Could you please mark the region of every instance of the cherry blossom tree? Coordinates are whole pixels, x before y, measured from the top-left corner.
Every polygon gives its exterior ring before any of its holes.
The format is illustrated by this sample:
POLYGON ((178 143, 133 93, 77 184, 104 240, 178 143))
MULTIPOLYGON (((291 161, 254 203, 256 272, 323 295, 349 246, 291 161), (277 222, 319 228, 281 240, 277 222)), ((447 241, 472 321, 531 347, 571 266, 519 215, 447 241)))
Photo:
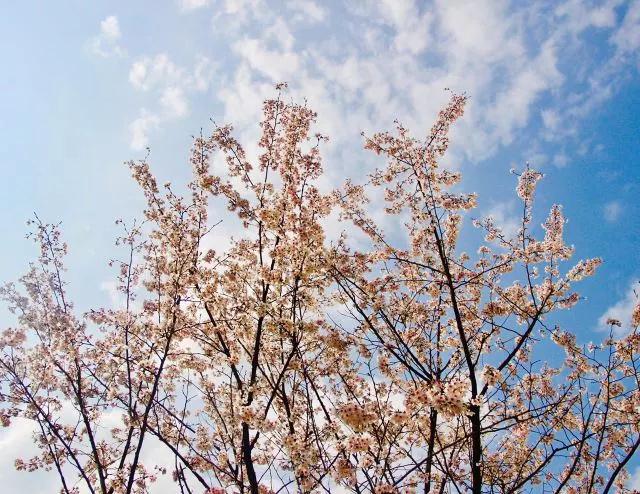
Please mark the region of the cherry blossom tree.
POLYGON ((211 135, 195 137, 191 157, 193 178, 182 195, 170 184, 159 187, 147 159, 128 164, 147 201, 142 221, 121 225, 122 260, 114 260, 121 305, 75 313, 64 280, 66 248, 58 227, 35 219, 30 225, 41 254, 18 284, 6 284, 1 293, 17 321, 0 338, 0 420, 5 428, 25 419, 34 425, 35 456, 16 460, 18 470, 50 470, 57 475, 60 493, 151 493, 160 475, 172 475, 176 492, 235 493, 321 492, 388 493, 507 493, 530 492, 581 493, 629 493, 626 468, 640 445, 640 305, 636 305, 629 329, 610 319, 610 335, 598 344, 586 344, 556 321, 556 311, 570 310, 581 300, 573 285, 596 271, 600 258, 570 262, 574 250, 563 241, 564 219, 561 206, 553 205, 540 233, 534 221, 534 194, 542 175, 528 166, 515 176, 523 213, 518 231, 508 236, 489 218, 473 221, 485 237, 470 254, 462 250, 461 229, 470 228, 477 197, 461 190, 461 174, 441 165, 451 125, 462 116, 467 97, 454 94, 425 139, 416 139, 399 123, 395 132, 364 136, 366 148, 383 157, 386 164, 369 176, 323 192, 320 150, 326 138, 311 131, 317 115, 306 106, 284 100, 285 85, 277 85, 278 97, 265 102, 257 162, 252 163, 230 126, 216 126, 211 135), (221 218, 236 218, 241 232, 222 247, 212 239, 221 218), (338 214, 344 233, 330 242, 325 230, 338 214), (145 460, 150 448, 174 459, 171 465, 145 460))
POLYGON ((537 240, 532 222, 534 191, 542 175, 528 167, 518 176, 517 194, 523 206, 519 231, 511 238, 489 219, 474 222, 485 232, 485 241, 473 256, 457 248, 464 213, 475 208, 476 195, 452 191, 461 175, 442 168, 438 163, 448 146, 447 133, 451 124, 462 115, 465 96, 453 96, 424 141, 416 140, 399 124, 396 135, 381 133, 366 139, 366 147, 387 158, 388 166, 370 176, 373 187, 383 188, 387 212, 404 220, 403 236, 387 236, 363 207, 364 187, 349 186, 351 198, 344 202, 344 213, 370 237, 372 249, 355 253, 353 259, 335 267, 335 276, 345 307, 350 307, 353 335, 358 341, 360 356, 367 357, 369 392, 361 396, 360 412, 368 410, 370 461, 357 463, 372 491, 385 492, 414 489, 426 492, 610 492, 613 487, 625 493, 623 468, 640 445, 638 430, 638 307, 626 337, 615 340, 612 333, 601 345, 578 345, 575 335, 551 323, 554 311, 571 309, 580 299, 572 284, 594 273, 601 259, 585 259, 565 268, 574 250, 563 242, 564 220, 561 207, 554 204, 543 226, 545 236, 537 240), (554 344, 565 350, 565 360, 548 361, 554 344), (386 393, 381 407, 380 390, 386 393))

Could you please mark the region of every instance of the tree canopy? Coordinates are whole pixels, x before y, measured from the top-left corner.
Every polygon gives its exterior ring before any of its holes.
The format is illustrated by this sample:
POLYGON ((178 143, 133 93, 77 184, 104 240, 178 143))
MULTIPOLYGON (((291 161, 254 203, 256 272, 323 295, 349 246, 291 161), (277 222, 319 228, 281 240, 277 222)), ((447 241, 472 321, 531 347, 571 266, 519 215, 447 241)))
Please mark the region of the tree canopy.
POLYGON ((264 103, 258 161, 252 164, 229 126, 216 127, 210 136, 195 137, 190 159, 194 174, 184 195, 169 184, 159 186, 146 159, 128 164, 147 201, 141 222, 122 224, 122 260, 114 261, 122 304, 78 314, 69 298, 64 279, 66 247, 57 226, 34 219, 31 233, 41 252, 18 283, 5 285, 1 293, 18 320, 0 336, 0 420, 5 428, 22 419, 35 423, 36 456, 15 460, 18 470, 51 469, 62 493, 88 492, 104 494, 153 492, 158 475, 173 475, 175 492, 238 493, 320 492, 387 493, 628 493, 626 467, 640 444, 639 336, 640 305, 636 305, 628 329, 610 319, 611 333, 598 344, 582 344, 574 334, 554 323, 554 312, 572 309, 581 300, 573 285, 596 271, 601 259, 571 260, 574 249, 563 241, 564 218, 561 206, 553 205, 539 235, 533 217, 535 189, 543 175, 528 166, 514 174, 522 213, 518 230, 510 236, 489 218, 473 222, 485 235, 474 252, 464 252, 458 242, 477 197, 463 190, 461 173, 441 166, 451 125, 463 114, 466 96, 454 94, 424 139, 414 137, 399 123, 394 131, 364 136, 365 148, 383 157, 387 164, 367 177, 349 180, 332 192, 317 185, 322 174, 321 151, 325 136, 313 133, 314 111, 283 98, 284 85, 277 85, 278 96, 264 103), (221 218, 235 214, 243 230, 222 249, 208 240, 221 218), (171 465, 142 462, 144 448, 157 448, 173 458, 171 465), (342 234, 330 241, 325 230, 339 215, 342 234), (214 174, 213 160, 225 162, 226 175, 214 174), (227 201, 228 212, 213 206, 212 199, 227 201))

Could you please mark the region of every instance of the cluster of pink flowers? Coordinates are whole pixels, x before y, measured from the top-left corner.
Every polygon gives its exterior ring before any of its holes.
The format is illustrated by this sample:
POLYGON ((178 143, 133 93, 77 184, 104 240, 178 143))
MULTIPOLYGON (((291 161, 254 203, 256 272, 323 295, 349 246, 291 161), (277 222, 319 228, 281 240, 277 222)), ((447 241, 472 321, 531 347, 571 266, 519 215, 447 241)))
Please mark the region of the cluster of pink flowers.
POLYGON ((631 325, 635 327, 640 326, 640 302, 635 305, 635 306, 632 312, 631 317, 631 325))
POLYGON ((445 383, 437 382, 430 386, 427 392, 429 402, 431 406, 440 412, 446 415, 453 416, 462 415, 468 412, 468 408, 465 402, 465 397, 468 391, 467 385, 464 381, 456 379, 445 383))
POLYGON ((533 199, 533 195, 538 181, 544 176, 540 173, 528 167, 520 174, 516 191, 518 196, 524 201, 529 202, 533 199))
POLYGON ((349 437, 346 442, 345 447, 347 451, 351 453, 364 452, 368 451, 372 444, 372 440, 370 436, 362 434, 358 434, 349 437))
POLYGON ((490 386, 494 386, 500 379, 501 375, 500 371, 494 367, 487 364, 483 369, 482 374, 483 379, 486 384, 490 386))
POLYGON ((372 405, 360 405, 356 403, 350 403, 341 407, 338 412, 339 415, 345 423, 355 430, 364 430, 369 425, 376 421, 377 417, 376 413, 372 409, 372 405))
POLYGON ((373 490, 374 494, 395 494, 399 491, 392 485, 387 483, 383 483, 385 484, 380 484, 376 486, 373 490))

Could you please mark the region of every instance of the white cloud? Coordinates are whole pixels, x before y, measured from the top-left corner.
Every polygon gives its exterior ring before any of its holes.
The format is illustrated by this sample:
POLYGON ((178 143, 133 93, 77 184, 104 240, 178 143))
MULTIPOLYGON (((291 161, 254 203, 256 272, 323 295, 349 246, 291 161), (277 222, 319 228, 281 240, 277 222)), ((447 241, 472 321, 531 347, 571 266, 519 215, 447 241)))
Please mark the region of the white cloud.
POLYGON ((184 70, 171 61, 168 55, 164 53, 160 53, 154 57, 145 57, 133 63, 129 73, 129 81, 136 89, 146 91, 161 85, 172 84, 177 82, 185 76, 184 70))
POLYGON ((259 117, 262 101, 273 94, 273 88, 271 84, 256 80, 253 76, 252 71, 247 63, 242 63, 233 76, 226 84, 221 87, 217 93, 218 98, 223 102, 225 117, 225 121, 232 122, 237 127, 243 128, 255 123, 259 117))
POLYGON ((497 202, 490 206, 483 215, 485 217, 491 217, 493 220, 496 226, 500 227, 507 239, 516 235, 521 224, 521 219, 516 211, 516 201, 510 201, 508 202, 497 202))
POLYGON ((272 81, 284 81, 293 79, 295 75, 300 73, 300 58, 296 53, 287 50, 283 51, 271 50, 265 47, 263 42, 259 39, 244 39, 234 44, 234 49, 252 68, 265 76, 272 81))
POLYGON ((189 91, 206 91, 212 78, 214 65, 208 57, 198 56, 192 69, 188 70, 174 63, 166 53, 161 53, 151 57, 143 57, 132 63, 129 72, 129 81, 134 88, 141 91, 160 90, 170 86, 179 86, 189 91))
MULTIPOLYGON (((38 430, 35 422, 18 417, 12 419, 11 427, 0 429, 0 482, 9 488, 3 492, 28 492, 32 494, 50 494, 53 486, 58 486, 59 480, 55 471, 36 470, 32 472, 16 471, 14 464, 16 458, 26 459, 41 452, 36 447, 33 440, 33 434, 38 430)), ((174 458, 170 450, 162 445, 154 436, 148 435, 145 440, 141 455, 141 462, 148 466, 158 466, 165 467, 168 473, 172 471, 174 464, 174 458)), ((96 431, 99 435, 98 439, 107 439, 112 428, 118 426, 122 427, 122 410, 114 409, 103 414, 100 419, 100 426, 96 431)), ((170 474, 159 474, 157 480, 151 487, 150 492, 157 494, 172 494, 176 492, 176 485, 170 474)), ((76 415, 69 402, 63 402, 63 408, 59 415, 65 423, 74 423, 76 415)), ((67 478, 70 481, 77 472, 69 467, 67 478)), ((83 483, 79 482, 79 492, 84 493, 88 492, 83 483)))
MULTIPOLYGON (((481 160, 492 156, 500 147, 512 143, 531 122, 534 116, 541 115, 545 129, 539 138, 553 140, 575 135, 576 124, 615 92, 622 62, 603 64, 594 70, 575 56, 577 48, 585 45, 584 30, 595 29, 608 33, 611 44, 619 53, 629 53, 639 44, 640 0, 621 8, 622 0, 564 0, 555 4, 552 10, 539 5, 501 0, 419 2, 415 0, 366 0, 340 10, 341 16, 321 40, 310 38, 301 28, 309 23, 325 22, 339 12, 329 4, 315 0, 287 0, 283 8, 273 8, 267 0, 217 0, 212 17, 214 31, 238 56, 221 76, 215 91, 221 98, 239 99, 238 94, 264 94, 262 87, 283 80, 289 81, 293 94, 306 96, 319 114, 320 125, 329 130, 334 141, 347 141, 360 130, 387 129, 395 116, 417 133, 424 132, 447 97, 444 87, 467 91, 471 97, 465 117, 454 129, 452 154, 454 160, 481 160), (582 85, 565 86, 567 61, 572 68, 581 67, 582 85), (238 77, 249 86, 234 88, 229 83, 238 77), (536 107, 546 96, 544 111, 536 107)), ((149 133, 168 119, 187 117, 193 95, 210 89, 214 65, 204 57, 189 68, 172 60, 166 52, 136 59, 130 66, 129 79, 134 88, 151 94, 158 107, 145 103, 149 110, 130 126, 137 131, 134 142, 148 142, 149 133)), ((101 23, 94 51, 105 56, 116 51, 122 34, 117 16, 108 16, 101 23)), ((213 6, 212 0, 176 0, 183 11, 213 6)), ((556 153, 551 162, 562 167, 568 160, 564 153, 556 153)), ((228 101, 222 100, 224 107, 237 114, 228 101)))
POLYGON ((272 17, 272 12, 277 10, 272 7, 266 0, 224 0, 218 2, 213 19, 214 30, 236 35, 241 34, 246 34, 247 30, 253 22, 263 21, 272 17))
POLYGON ((100 22, 100 33, 88 41, 88 50, 95 55, 105 58, 116 56, 125 56, 125 51, 118 43, 122 36, 118 19, 115 15, 110 15, 100 22))
POLYGON ((182 9, 186 11, 195 10, 209 5, 211 0, 180 0, 180 5, 182 9))
POLYGON ((550 131, 557 131, 560 120, 560 116, 559 118, 558 112, 550 109, 546 109, 541 111, 541 115, 544 126, 550 131))
POLYGON ((578 35, 588 28, 606 28, 613 27, 616 22, 616 16, 615 9, 625 0, 607 0, 603 2, 597 2, 596 5, 591 5, 583 0, 566 0, 565 2, 559 3, 555 10, 555 14, 563 20, 568 31, 574 35, 578 35))
POLYGON ((159 127, 160 119, 157 115, 147 112, 146 110, 142 109, 138 118, 136 119, 129 125, 129 129, 131 137, 130 144, 131 148, 135 150, 144 150, 149 144, 149 136, 150 132, 159 127))
POLYGON ((166 114, 167 118, 178 118, 187 115, 189 109, 188 104, 183 91, 180 87, 169 87, 164 90, 160 99, 160 102, 166 114))
POLYGON ((101 32, 105 39, 113 41, 120 39, 121 35, 119 24, 117 17, 112 15, 104 19, 100 24, 101 32))
POLYGON ((287 8, 296 13, 295 21, 300 22, 307 22, 316 23, 324 21, 327 15, 326 10, 313 0, 291 0, 287 2, 287 8))
POLYGON ((550 41, 542 46, 540 53, 526 64, 518 74, 514 76, 508 89, 498 96, 495 106, 489 110, 489 121, 495 126, 495 137, 505 144, 509 144, 512 140, 515 131, 527 125, 530 117, 530 111, 536 101, 544 92, 560 85, 563 79, 562 75, 557 68, 557 59, 555 46, 550 41))
POLYGON ((377 3, 379 14, 384 21, 394 29, 394 34, 393 47, 400 52, 408 52, 415 55, 422 53, 425 49, 430 39, 430 30, 432 19, 432 15, 428 10, 422 13, 414 0, 384 0, 377 3))
POLYGON ((606 221, 610 223, 616 222, 619 218, 623 211, 622 204, 618 201, 611 201, 604 206, 603 215, 606 221))
POLYGON ((147 61, 143 60, 141 61, 133 62, 129 74, 129 81, 135 88, 143 90, 146 88, 145 81, 147 77, 148 67, 147 61))
POLYGON ((123 305, 124 297, 122 293, 118 289, 118 282, 111 280, 101 282, 100 289, 107 294, 109 300, 113 308, 119 308, 123 305))
POLYGON ((160 128, 163 122, 186 117, 189 113, 190 108, 189 101, 190 96, 207 91, 213 76, 213 64, 207 57, 199 56, 190 70, 183 67, 173 62, 167 54, 161 53, 151 57, 143 57, 132 63, 129 72, 129 82, 136 90, 153 94, 157 99, 157 109, 153 111, 140 110, 140 116, 129 125, 129 129, 131 136, 131 147, 136 150, 143 149, 149 145, 150 136, 153 131, 160 128))
POLYGON ((640 490, 640 466, 636 466, 634 471, 629 480, 627 484, 627 487, 631 489, 640 490))
POLYGON ((598 2, 586 0, 566 0, 557 6, 554 13, 560 27, 551 35, 557 47, 562 47, 572 70, 577 72, 573 74, 572 85, 565 91, 559 92, 554 100, 554 110, 558 116, 558 131, 545 133, 545 139, 559 141, 576 134, 576 126, 610 99, 629 78, 634 70, 633 65, 640 61, 638 54, 640 46, 640 1, 606 0, 598 2), (588 56, 589 44, 583 41, 588 37, 583 33, 589 29, 606 31, 612 49, 603 55, 588 56))
POLYGON ((635 306, 638 302, 638 298, 640 286, 636 280, 629 287, 623 297, 617 302, 606 310, 599 319, 599 325, 602 330, 608 327, 606 323, 608 319, 615 319, 621 322, 622 326, 619 328, 614 328, 617 333, 625 333, 630 327, 630 322, 632 313, 635 306))
MULTIPOLYGON (((467 91, 471 98, 464 118, 454 129, 452 156, 458 161, 465 157, 476 161, 490 157, 502 146, 511 144, 531 122, 534 116, 541 115, 545 129, 541 137, 550 140, 576 135, 576 122, 608 97, 615 88, 605 85, 609 78, 603 73, 594 77, 586 90, 570 99, 572 87, 566 86, 566 59, 582 41, 573 35, 587 28, 610 29, 615 20, 616 1, 588 8, 588 20, 579 21, 577 4, 571 0, 554 14, 544 14, 534 5, 487 0, 475 3, 438 0, 428 4, 405 0, 378 2, 371 1, 348 6, 347 30, 332 33, 330 38, 310 45, 297 31, 297 17, 279 17, 267 8, 259 9, 264 15, 259 19, 253 17, 256 11, 250 10, 242 20, 243 30, 233 32, 220 17, 229 15, 227 2, 216 15, 213 27, 228 34, 230 44, 238 56, 236 75, 224 80, 220 97, 238 100, 238 93, 255 94, 259 85, 288 80, 292 94, 304 96, 318 113, 320 125, 329 130, 334 143, 352 141, 354 131, 387 129, 395 116, 418 134, 425 131, 447 98, 444 87, 467 91), (248 87, 233 87, 228 83, 240 75, 248 87), (543 112, 535 108, 544 97, 550 97, 543 112)), ((552 158, 556 166, 564 166, 569 158, 562 152, 552 158)), ((235 114, 234 106, 223 98, 222 103, 235 114)), ((229 113, 224 120, 236 123, 229 113)))
POLYGON ((199 56, 194 67, 188 83, 189 88, 195 91, 203 92, 209 89, 210 84, 213 77, 214 65, 212 61, 208 58, 203 56, 199 56))
POLYGON ((569 162, 569 157, 563 152, 561 153, 555 154, 552 161, 554 165, 560 168, 565 167, 569 162))
POLYGON ((612 35, 611 40, 616 46, 620 52, 625 54, 637 51, 640 46, 640 1, 637 0, 629 4, 628 8, 620 28, 612 35))
POLYGON ((18 492, 29 492, 33 494, 43 494, 51 492, 51 486, 52 478, 49 472, 40 471, 30 472, 16 471, 14 464, 16 457, 27 458, 38 452, 33 442, 33 434, 37 428, 36 423, 20 418, 13 418, 10 427, 0 430, 0 483, 10 489, 15 486, 18 492), (22 485, 25 489, 18 489, 22 485))

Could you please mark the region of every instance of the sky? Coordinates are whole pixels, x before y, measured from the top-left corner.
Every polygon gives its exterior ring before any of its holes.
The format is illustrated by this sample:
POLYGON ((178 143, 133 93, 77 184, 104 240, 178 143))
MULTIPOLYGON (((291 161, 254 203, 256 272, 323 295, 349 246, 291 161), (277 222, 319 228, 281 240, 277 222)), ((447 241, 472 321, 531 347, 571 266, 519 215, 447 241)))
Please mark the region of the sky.
MULTIPOLYGON (((478 217, 490 215, 507 228, 515 228, 518 211, 511 168, 521 169, 528 162, 546 175, 538 191, 536 217, 542 221, 552 203, 561 203, 569 221, 564 231, 578 258, 602 256, 604 263, 595 277, 579 285, 585 299, 563 322, 583 341, 602 339, 605 318, 628 319, 640 278, 640 50, 640 1, 545 0, 532 2, 491 0, 278 1, 258 0, 76 0, 3 2, 0 17, 0 223, 4 234, 0 247, 0 281, 17 280, 37 251, 26 237, 26 222, 35 211, 45 221, 60 222, 69 248, 69 289, 80 310, 111 302, 113 273, 107 265, 118 230, 114 220, 140 217, 144 200, 123 162, 144 157, 150 147, 150 163, 160 182, 187 183, 190 173, 188 158, 192 135, 212 129, 211 121, 233 124, 242 143, 254 154, 262 99, 273 96, 275 82, 289 82, 288 98, 307 103, 318 112, 317 130, 331 137, 324 149, 325 187, 337 186, 348 177, 357 182, 381 163, 362 149, 362 133, 390 129, 397 118, 417 136, 424 136, 452 90, 471 97, 464 118, 455 126, 446 165, 463 171, 463 188, 479 193, 478 217)), ((25 482, 25 476, 11 471, 12 453, 30 440, 22 432, 0 432, 0 482, 25 482)), ((221 235, 233 232, 223 221, 221 235)))

